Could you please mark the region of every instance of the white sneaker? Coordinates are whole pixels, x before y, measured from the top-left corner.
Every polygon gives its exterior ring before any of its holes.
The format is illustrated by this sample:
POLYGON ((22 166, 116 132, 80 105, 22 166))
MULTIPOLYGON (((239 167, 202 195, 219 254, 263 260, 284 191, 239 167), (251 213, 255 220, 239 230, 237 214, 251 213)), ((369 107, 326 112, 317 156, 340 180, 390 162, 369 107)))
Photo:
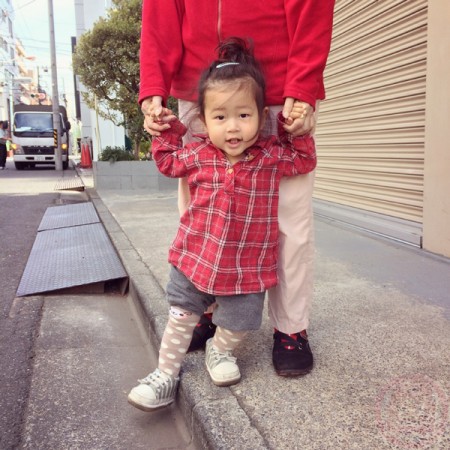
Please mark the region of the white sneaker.
POLYGON ((218 386, 229 386, 237 383, 241 380, 241 376, 238 365, 236 363, 236 358, 232 356, 231 352, 220 353, 212 344, 214 338, 210 338, 206 343, 206 348, 205 361, 207 369, 214 384, 218 386))
POLYGON ((174 378, 157 369, 142 380, 138 380, 140 384, 132 389, 128 396, 128 402, 132 405, 144 411, 154 411, 169 405, 174 401, 179 382, 179 378, 174 378))

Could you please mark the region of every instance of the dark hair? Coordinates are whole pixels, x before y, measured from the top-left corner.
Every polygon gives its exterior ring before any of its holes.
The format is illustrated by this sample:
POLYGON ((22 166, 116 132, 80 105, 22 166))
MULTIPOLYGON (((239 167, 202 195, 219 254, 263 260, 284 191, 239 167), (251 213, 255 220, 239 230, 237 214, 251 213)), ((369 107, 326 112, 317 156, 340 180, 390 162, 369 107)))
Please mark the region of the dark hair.
POLYGON ((252 87, 260 117, 265 106, 265 79, 258 63, 254 57, 252 45, 241 38, 233 37, 219 44, 217 48, 218 55, 218 59, 211 64, 209 68, 204 71, 201 76, 198 89, 198 103, 200 116, 204 118, 205 104, 205 94, 208 88, 219 82, 231 82, 236 80, 251 81, 250 87, 252 87))

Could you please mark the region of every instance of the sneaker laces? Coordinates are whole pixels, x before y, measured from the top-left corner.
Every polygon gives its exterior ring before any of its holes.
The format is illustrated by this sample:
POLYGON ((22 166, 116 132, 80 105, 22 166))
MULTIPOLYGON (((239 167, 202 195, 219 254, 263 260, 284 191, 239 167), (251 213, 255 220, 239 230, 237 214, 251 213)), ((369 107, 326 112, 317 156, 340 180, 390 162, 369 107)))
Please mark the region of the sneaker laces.
POLYGON ((215 368, 218 365, 224 362, 229 362, 236 363, 237 359, 237 358, 232 356, 231 352, 227 352, 223 353, 219 351, 212 345, 211 346, 209 352, 209 356, 211 360, 211 368, 215 368))
POLYGON ((141 384, 145 384, 153 387, 157 389, 158 390, 163 386, 170 383, 170 376, 164 376, 160 370, 156 368, 156 370, 148 375, 144 378, 137 381, 141 384))

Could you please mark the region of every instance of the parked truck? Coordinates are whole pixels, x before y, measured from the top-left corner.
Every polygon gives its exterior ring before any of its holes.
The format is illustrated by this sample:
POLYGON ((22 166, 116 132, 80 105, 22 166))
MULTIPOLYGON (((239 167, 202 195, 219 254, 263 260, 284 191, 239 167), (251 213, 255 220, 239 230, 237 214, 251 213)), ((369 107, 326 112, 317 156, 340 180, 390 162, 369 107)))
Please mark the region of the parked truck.
MULTIPOLYGON (((35 167, 35 165, 50 164, 55 164, 55 140, 53 122, 53 107, 46 105, 15 105, 13 123, 11 135, 14 163, 17 170, 21 170, 27 167, 35 167)), ((59 137, 62 159, 62 163, 63 169, 67 169, 69 162, 70 136, 69 132, 70 128, 70 124, 65 107, 59 105, 60 125, 61 133, 59 137)))

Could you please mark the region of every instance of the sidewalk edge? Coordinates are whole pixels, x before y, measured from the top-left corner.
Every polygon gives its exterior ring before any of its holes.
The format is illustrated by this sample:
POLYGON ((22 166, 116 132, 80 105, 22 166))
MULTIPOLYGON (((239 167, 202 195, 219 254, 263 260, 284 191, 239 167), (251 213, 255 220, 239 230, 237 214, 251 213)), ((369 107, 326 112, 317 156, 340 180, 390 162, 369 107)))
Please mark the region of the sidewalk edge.
MULTIPOLYGON (((182 379, 178 395, 178 404, 194 441, 198 448, 212 450, 236 449, 243 450, 262 450, 268 448, 263 437, 239 403, 237 398, 229 388, 218 388, 208 389, 209 380, 203 380, 196 382, 194 377, 189 374, 182 379)), ((131 297, 144 327, 147 337, 154 348, 158 348, 160 343, 167 319, 167 304, 164 291, 150 270, 145 264, 120 226, 106 206, 94 188, 87 188, 86 191, 96 210, 129 276, 129 286, 131 297)), ((202 364, 203 353, 197 352, 191 367, 202 364)))

